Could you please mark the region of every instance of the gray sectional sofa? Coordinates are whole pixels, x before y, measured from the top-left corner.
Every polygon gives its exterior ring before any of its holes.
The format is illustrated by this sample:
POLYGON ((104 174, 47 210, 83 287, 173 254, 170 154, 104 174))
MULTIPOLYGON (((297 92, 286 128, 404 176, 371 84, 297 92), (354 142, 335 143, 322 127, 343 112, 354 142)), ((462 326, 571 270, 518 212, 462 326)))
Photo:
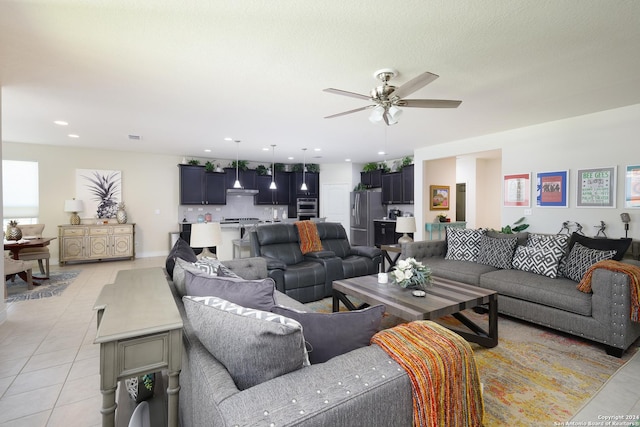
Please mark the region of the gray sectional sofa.
MULTIPOLYGON (((497 268, 489 264, 472 261, 445 259, 448 249, 447 240, 409 242, 402 245, 402 258, 412 257, 422 262, 431 268, 434 275, 497 291, 499 312, 511 316, 604 344, 608 354, 621 357, 625 350, 640 337, 640 323, 630 320, 631 301, 630 280, 629 275, 600 268, 595 270, 592 277, 592 293, 585 293, 578 290, 576 281, 565 277, 550 278, 544 275, 512 268, 497 268)), ((527 238, 526 234, 520 236, 519 244, 523 245, 527 238)), ((631 260, 623 262, 638 263, 631 260)))
MULTIPOLYGON (((280 376, 243 390, 237 387, 228 371, 205 347, 199 340, 193 326, 186 314, 182 299, 172 280, 167 279, 184 323, 182 371, 180 377, 180 417, 182 426, 271 426, 315 426, 412 425, 413 409, 411 383, 407 373, 377 345, 363 347, 335 357, 324 363, 315 364, 280 376)), ((267 277, 266 261, 262 258, 248 258, 223 262, 226 267, 245 279, 257 279, 267 277)), ((305 306, 276 290, 276 303, 304 311, 305 306)))

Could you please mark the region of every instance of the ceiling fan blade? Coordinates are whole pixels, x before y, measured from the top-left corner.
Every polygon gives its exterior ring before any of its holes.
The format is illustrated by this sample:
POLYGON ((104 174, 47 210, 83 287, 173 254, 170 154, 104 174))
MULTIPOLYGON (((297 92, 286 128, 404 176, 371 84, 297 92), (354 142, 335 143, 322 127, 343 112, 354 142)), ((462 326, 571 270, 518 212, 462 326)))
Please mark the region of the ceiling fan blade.
POLYGON ((369 96, 360 94, 333 88, 329 88, 322 90, 325 92, 346 96, 352 97, 360 99, 370 100, 372 98, 369 96))
POLYGON ((447 100, 425 99, 408 99, 404 100, 401 100, 396 103, 397 106, 405 107, 428 108, 456 108, 460 105, 462 101, 454 100, 447 100))
POLYGON ((339 113, 324 117, 325 119, 337 117, 357 112, 361 111, 375 107, 375 105, 370 105, 368 106, 362 107, 355 109, 339 113))
POLYGON ((392 94, 394 96, 400 98, 407 96, 421 88, 432 82, 440 76, 429 72, 425 72, 410 80, 395 90, 392 94))

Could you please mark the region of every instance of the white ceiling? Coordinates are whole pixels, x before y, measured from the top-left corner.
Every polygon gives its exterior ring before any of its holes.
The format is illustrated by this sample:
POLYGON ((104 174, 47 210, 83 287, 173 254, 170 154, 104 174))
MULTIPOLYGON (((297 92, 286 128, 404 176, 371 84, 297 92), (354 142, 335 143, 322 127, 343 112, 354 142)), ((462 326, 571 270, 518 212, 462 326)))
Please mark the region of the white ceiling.
POLYGON ((302 148, 309 148, 307 160, 320 163, 340 162, 347 158, 360 162, 380 160, 377 151, 384 150, 390 159, 410 154, 419 147, 640 103, 640 0, 482 0, 416 0, 397 2, 374 0, 325 0, 321 1, 265 0, 226 1, 214 0, 0 0, 0 81, 2 85, 2 136, 4 141, 124 150, 227 159, 236 157, 236 144, 222 140, 227 136, 240 140, 240 159, 271 162, 271 151, 261 151, 275 143, 276 161, 286 162, 289 155, 302 162, 302 148), (426 70, 441 77, 408 98, 462 99, 459 109, 405 109, 399 124, 389 127, 368 122, 368 111, 331 119, 322 117, 363 106, 368 102, 322 92, 329 87, 366 94, 378 83, 371 74, 384 66, 396 68, 401 74, 391 82, 398 86, 426 70), (54 119, 70 122, 65 128, 53 124, 54 119), (143 136, 141 141, 129 141, 128 134, 143 136), (70 132, 81 136, 75 140, 67 137, 70 132))

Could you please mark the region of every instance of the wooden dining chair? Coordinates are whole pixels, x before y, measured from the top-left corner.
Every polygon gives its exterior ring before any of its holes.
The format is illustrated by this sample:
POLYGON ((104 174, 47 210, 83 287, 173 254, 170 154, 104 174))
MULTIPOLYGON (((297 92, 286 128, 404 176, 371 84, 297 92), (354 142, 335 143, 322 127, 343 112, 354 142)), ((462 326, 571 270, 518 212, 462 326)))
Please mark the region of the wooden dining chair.
MULTIPOLYGON (((41 274, 45 276, 45 278, 49 278, 50 272, 50 253, 49 248, 45 246, 46 247, 28 248, 22 249, 19 253, 19 259, 24 261, 37 260, 41 274)), ((45 224, 27 224, 21 225, 17 225, 21 230, 24 239, 33 238, 41 238, 45 224)))

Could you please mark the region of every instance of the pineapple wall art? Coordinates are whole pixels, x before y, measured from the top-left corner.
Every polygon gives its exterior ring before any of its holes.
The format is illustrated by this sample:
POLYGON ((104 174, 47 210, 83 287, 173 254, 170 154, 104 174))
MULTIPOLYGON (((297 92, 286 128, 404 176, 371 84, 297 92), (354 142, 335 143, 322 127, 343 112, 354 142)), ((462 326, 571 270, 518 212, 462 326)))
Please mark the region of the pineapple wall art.
POLYGON ((90 217, 104 219, 115 218, 118 210, 118 205, 121 200, 121 171, 111 170, 76 169, 76 198, 83 201, 85 209, 80 215, 85 218, 90 217))

